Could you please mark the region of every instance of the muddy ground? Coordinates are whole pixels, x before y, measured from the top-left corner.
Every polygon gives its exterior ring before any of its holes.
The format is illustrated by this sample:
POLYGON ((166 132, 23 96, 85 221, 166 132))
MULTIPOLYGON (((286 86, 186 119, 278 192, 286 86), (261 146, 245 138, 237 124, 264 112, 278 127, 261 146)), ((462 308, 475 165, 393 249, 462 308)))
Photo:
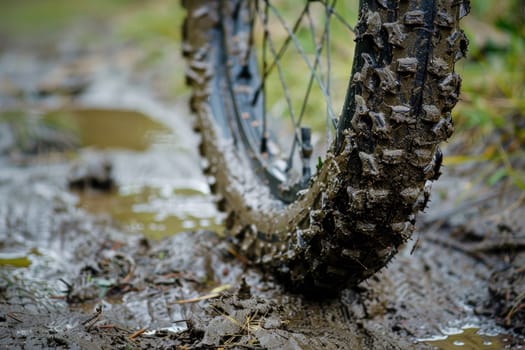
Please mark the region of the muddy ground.
MULTIPOLYGON (((198 136, 192 132, 192 118, 186 106, 188 94, 170 95, 162 78, 167 70, 183 70, 177 46, 166 48, 161 59, 146 67, 143 47, 96 40, 86 48, 75 43, 75 33, 67 33, 59 40, 36 47, 4 43, 0 57, 0 276, 0 348, 69 348, 76 349, 153 348, 204 349, 212 348, 267 349, 517 349, 525 347, 525 195, 506 178, 489 187, 483 179, 484 164, 465 164, 446 167, 444 176, 434 185, 432 202, 426 214, 419 217, 418 231, 391 265, 373 278, 331 300, 313 301, 283 290, 270 276, 246 263, 222 237, 221 219, 200 169, 200 159, 197 152, 198 136)), ((446 151, 453 154, 464 145, 460 135, 446 151)))

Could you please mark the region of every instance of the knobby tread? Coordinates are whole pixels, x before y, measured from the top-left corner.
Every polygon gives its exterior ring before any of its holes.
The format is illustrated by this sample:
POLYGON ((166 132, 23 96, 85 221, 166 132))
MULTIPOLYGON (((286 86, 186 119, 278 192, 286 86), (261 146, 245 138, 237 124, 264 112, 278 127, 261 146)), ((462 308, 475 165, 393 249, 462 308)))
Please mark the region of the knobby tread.
POLYGON ((262 266, 275 272, 288 286, 305 293, 324 294, 333 292, 366 279, 387 264, 413 233, 416 213, 425 208, 429 197, 429 182, 438 178, 442 157, 438 144, 450 137, 453 130, 451 111, 458 99, 461 79, 454 69, 454 63, 465 55, 468 41, 459 27, 459 20, 469 11, 469 2, 454 0, 361 0, 359 17, 356 29, 356 51, 345 104, 341 114, 337 138, 308 192, 289 205, 284 205, 272 197, 256 177, 245 169, 249 164, 236 146, 224 139, 224 131, 218 126, 217 115, 229 115, 239 106, 224 93, 226 67, 219 64, 225 49, 216 35, 226 27, 221 21, 230 21, 239 1, 182 1, 188 12, 183 28, 183 52, 188 62, 186 76, 193 91, 190 105, 199 118, 199 128, 203 135, 203 152, 210 161, 209 172, 215 176, 215 186, 223 197, 222 203, 229 212, 226 225, 243 253, 262 266))

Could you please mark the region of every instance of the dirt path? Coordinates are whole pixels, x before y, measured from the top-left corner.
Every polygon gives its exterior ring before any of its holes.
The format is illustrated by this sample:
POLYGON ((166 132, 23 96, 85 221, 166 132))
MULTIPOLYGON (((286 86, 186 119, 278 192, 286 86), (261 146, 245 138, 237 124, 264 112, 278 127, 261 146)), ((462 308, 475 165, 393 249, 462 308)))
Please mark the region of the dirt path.
MULTIPOLYGON (((186 98, 166 99, 156 81, 169 66, 163 61, 141 70, 142 52, 137 46, 101 45, 96 50, 41 53, 13 48, 0 55, 1 107, 0 144, 0 348, 152 348, 387 349, 432 348, 495 349, 524 347, 525 315, 523 306, 525 278, 524 206, 522 193, 505 184, 488 188, 467 179, 478 169, 450 168, 434 188, 434 198, 427 214, 419 220, 419 231, 390 266, 374 278, 332 300, 311 301, 285 291, 269 276, 245 263, 220 235, 220 214, 215 210, 197 154, 198 137, 191 131, 192 118, 186 109, 186 98), (105 121, 113 120, 130 134, 132 125, 156 132, 156 139, 134 147, 103 126, 79 134, 100 137, 95 139, 71 139, 63 132, 50 133, 41 115, 64 108, 77 121, 105 112, 105 121), (115 117, 128 110, 139 111, 146 116, 115 117), (31 131, 25 140, 14 124, 31 131), (111 143, 105 151, 99 148, 102 141, 111 143), (8 113, 18 112, 15 124, 8 113)), ((182 64, 176 53, 170 52, 172 66, 182 64)))

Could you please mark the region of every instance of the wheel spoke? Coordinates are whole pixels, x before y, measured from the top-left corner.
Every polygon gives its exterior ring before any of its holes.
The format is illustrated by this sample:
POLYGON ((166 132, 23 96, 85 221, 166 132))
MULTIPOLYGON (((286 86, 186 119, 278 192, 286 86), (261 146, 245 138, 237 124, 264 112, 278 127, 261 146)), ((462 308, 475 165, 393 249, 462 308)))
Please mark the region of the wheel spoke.
MULTIPOLYGON (((283 27, 287 32, 298 52, 304 61, 307 65, 309 69, 314 75, 314 77, 324 97, 328 102, 329 96, 325 85, 320 76, 316 72, 312 63, 305 53, 303 48, 295 34, 289 27, 284 19, 276 8, 267 1, 266 0, 267 5, 283 27)), ((331 105, 328 103, 328 110, 330 118, 335 119, 335 114, 331 105)))
POLYGON ((332 6, 326 7, 327 3, 323 1, 322 3, 325 4, 325 8, 344 26, 350 31, 350 32, 355 33, 355 28, 347 22, 343 16, 336 11, 334 9, 335 5, 335 1, 334 4, 332 6))
MULTIPOLYGON (((263 69, 262 80, 261 84, 257 88, 254 93, 254 96, 252 101, 252 105, 256 105, 255 104, 260 93, 263 89, 264 82, 268 76, 273 70, 275 68, 276 64, 285 53, 291 41, 291 37, 288 37, 281 46, 278 51, 278 53, 275 58, 271 63, 267 65, 266 69, 263 69)), ((307 10, 309 6, 309 1, 307 1, 300 14, 296 20, 292 30, 295 34, 299 27, 303 17, 307 10)), ((269 0, 264 0, 265 4, 269 0)), ((257 0, 257 5, 259 2, 257 0)))
MULTIPOLYGON (((290 95, 290 93, 285 80, 283 70, 281 66, 280 61, 276 59, 277 55, 272 38, 266 34, 269 32, 268 25, 268 9, 270 8, 268 5, 268 1, 265 1, 266 6, 265 7, 264 15, 261 15, 260 11, 258 11, 259 16, 262 16, 261 20, 263 24, 264 28, 263 28, 265 35, 265 41, 271 53, 274 57, 274 61, 276 65, 279 77, 279 79, 289 111, 292 122, 294 126, 296 125, 296 120, 294 111, 290 95)), ((299 139, 299 134, 296 128, 294 127, 295 138, 299 139)), ((265 66, 266 59, 263 59, 263 66, 265 66)), ((262 120, 266 120, 266 116, 264 116, 262 120)))
POLYGON ((334 81, 332 75, 332 49, 340 50, 340 46, 331 44, 332 35, 331 31, 337 26, 345 31, 355 31, 338 11, 347 8, 340 4, 336 6, 337 0, 305 0, 302 7, 294 8, 285 6, 279 8, 270 0, 257 0, 246 6, 248 12, 245 22, 250 27, 246 41, 248 47, 239 57, 244 65, 256 56, 260 73, 255 72, 260 80, 256 80, 249 96, 249 102, 254 109, 259 103, 258 123, 254 122, 253 126, 247 125, 247 132, 255 132, 259 145, 251 150, 259 154, 262 168, 274 169, 287 179, 285 183, 295 183, 298 166, 293 164, 303 148, 301 130, 302 126, 310 126, 319 131, 320 124, 315 122, 315 118, 322 120, 320 116, 325 115, 325 133, 321 136, 328 148, 338 123, 332 100, 336 101, 340 98, 339 89, 332 91, 334 81), (292 129, 287 144, 278 135, 271 132, 272 124, 270 118, 272 114, 281 115, 280 108, 284 109, 285 114, 290 121, 292 129), (261 49, 256 52, 251 48, 258 45, 261 49), (295 12, 293 18, 288 15, 295 12))
MULTIPOLYGON (((265 97, 263 100, 263 111, 262 109, 263 125, 261 138, 260 153, 264 156, 267 152, 267 143, 268 139, 267 126, 267 100, 265 97)), ((268 8, 269 7, 265 6, 263 20, 263 72, 267 72, 267 60, 266 60, 268 41, 269 34, 268 27, 268 8)), ((263 77, 261 87, 264 92, 265 87, 265 83, 266 79, 263 77)), ((257 14, 259 14, 259 2, 257 2, 257 14)))
POLYGON ((331 108, 331 98, 330 94, 331 90, 331 45, 330 28, 330 24, 331 14, 330 9, 334 8, 336 1, 337 0, 333 0, 331 5, 329 7, 325 7, 325 28, 324 33, 326 33, 327 39, 326 59, 326 82, 328 98, 326 102, 327 102, 326 124, 327 140, 327 144, 330 144, 332 137, 332 133, 331 122, 336 118, 332 118, 329 113, 329 108, 331 108))
MULTIPOLYGON (((306 14, 309 22, 310 29, 316 50, 316 55, 313 69, 311 72, 307 86, 306 92, 302 101, 301 107, 297 123, 294 127, 298 130, 300 129, 301 123, 307 107, 309 101, 309 97, 313 86, 314 78, 314 72, 320 64, 321 59, 320 59, 324 44, 327 38, 329 39, 329 27, 325 26, 322 36, 318 44, 315 40, 315 33, 314 22, 312 18, 309 9, 306 14)), ((294 137, 287 161, 286 171, 288 171, 292 168, 293 162, 293 156, 297 143, 302 141, 294 137)))

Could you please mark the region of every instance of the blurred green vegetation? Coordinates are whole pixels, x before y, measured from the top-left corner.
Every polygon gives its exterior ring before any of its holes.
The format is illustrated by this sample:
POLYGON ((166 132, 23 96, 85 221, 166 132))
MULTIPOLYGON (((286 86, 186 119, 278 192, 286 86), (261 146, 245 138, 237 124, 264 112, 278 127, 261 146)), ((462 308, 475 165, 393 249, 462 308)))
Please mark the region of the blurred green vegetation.
MULTIPOLYGON (((174 51, 179 52, 181 33, 181 26, 185 13, 179 0, 96 0, 82 1, 60 0, 3 0, 0 15, 0 50, 3 45, 7 48, 15 46, 30 47, 42 51, 42 46, 52 51, 71 31, 80 49, 94 48, 112 41, 116 47, 132 43, 142 49, 142 60, 136 68, 145 69, 167 57, 172 59, 174 51)), ((176 60, 172 70, 164 72, 163 78, 167 81, 164 85, 169 89, 166 94, 176 96, 188 91, 184 83, 184 68, 180 60, 176 60)))
POLYGON ((523 117, 525 110, 524 90, 525 76, 525 32, 524 11, 525 3, 521 0, 505 0, 497 3, 487 2, 474 2, 472 14, 465 19, 464 27, 470 41, 469 48, 469 58, 463 63, 459 63, 457 68, 464 78, 462 87, 463 101, 457 108, 460 126, 468 128, 478 127, 480 132, 484 132, 494 127, 505 127, 507 116, 516 113, 523 117))
MULTIPOLYGON (((327 90, 330 95, 334 116, 337 117, 343 104, 351 71, 351 65, 355 44, 353 31, 345 25, 352 25, 356 24, 358 13, 358 1, 354 0, 338 1, 333 9, 335 13, 344 14, 345 23, 332 16, 328 25, 330 29, 329 38, 322 35, 326 22, 324 17, 325 7, 321 2, 310 4, 310 16, 305 15, 295 33, 297 41, 311 65, 307 64, 293 41, 288 44, 284 55, 280 58, 281 72, 275 66, 270 72, 265 83, 266 90, 267 109, 270 115, 286 121, 291 119, 291 112, 285 99, 285 95, 282 80, 285 84, 296 121, 300 118, 303 107, 304 96, 308 96, 308 101, 304 106, 302 125, 309 127, 323 137, 327 125, 326 116, 328 108, 324 94, 316 79, 322 80, 327 85, 327 78, 330 70, 330 86, 327 90), (310 71, 315 65, 317 76, 312 84, 312 88, 308 91, 308 86, 311 79, 310 71), (316 67, 316 51, 322 47, 321 53, 316 67), (330 68, 328 66, 327 54, 330 50, 330 68)), ((268 29, 270 33, 267 46, 267 61, 272 62, 272 56, 285 46, 289 33, 284 27, 281 20, 273 11, 268 10, 268 29)), ((277 9, 291 31, 294 26, 295 22, 303 7, 303 2, 276 1, 272 3, 277 9)), ((261 48, 263 44, 263 28, 262 19, 260 15, 256 22, 256 31, 255 40, 257 47, 261 48)), ((263 67, 261 49, 258 53, 259 66, 263 67)), ((279 126, 291 129, 293 125, 286 122, 279 126)))
MULTIPOLYGON (((456 130, 454 145, 449 151, 452 155, 445 158, 445 164, 462 164, 473 163, 483 168, 482 175, 476 181, 482 181, 492 185, 509 178, 516 185, 525 190, 525 132, 525 0, 502 0, 497 2, 489 1, 472 1, 472 11, 463 21, 462 25, 470 41, 468 58, 457 63, 456 68, 463 78, 461 99, 454 111, 456 130)), ((333 74, 331 95, 336 116, 343 101, 351 66, 349 62, 354 49, 353 34, 343 25, 332 19, 331 36, 332 40, 333 74)), ((283 70, 282 75, 289 86, 289 95, 297 117, 309 78, 309 68, 300 56, 292 54, 282 59, 283 70)), ((269 76, 274 80, 267 84, 268 112, 288 119, 289 114, 278 72, 276 68, 269 76)), ((320 90, 314 88, 309 95, 313 102, 307 105, 304 119, 307 126, 319 131, 326 127, 323 116, 325 112, 324 99, 320 90)), ((312 63, 315 50, 309 29, 303 26, 295 34, 312 63)), ((357 1, 338 1, 335 11, 346 14, 349 23, 354 24, 357 17, 357 1)), ((270 12, 269 26, 275 47, 279 47, 287 34, 270 12)), ((299 10, 289 2, 277 1, 277 5, 284 15, 297 14, 299 10)))
POLYGON ((82 1, 60 0, 2 0, 2 9, 0 12, 0 34, 7 36, 13 36, 20 40, 24 40, 35 36, 40 37, 55 34, 78 21, 87 18, 95 22, 99 19, 102 20, 116 13, 129 5, 143 3, 139 0, 96 0, 82 1))
POLYGON ((462 148, 455 150, 456 156, 449 157, 444 162, 453 163, 478 162, 486 165, 487 172, 484 178, 489 184, 494 184, 503 179, 508 178, 525 191, 525 164, 522 160, 525 154, 525 0, 502 0, 497 2, 487 1, 472 1, 472 13, 464 19, 463 27, 470 41, 468 58, 462 62, 458 62, 456 69, 463 77, 461 98, 455 110, 456 134, 462 141, 462 148))
MULTIPOLYGON (((525 128, 525 0, 500 0, 496 1, 472 1, 472 13, 463 20, 463 26, 470 41, 468 58, 457 63, 456 69, 463 77, 461 100, 455 110, 456 138, 461 140, 462 147, 453 149, 454 156, 446 158, 445 163, 490 162, 492 170, 485 179, 490 183, 495 183, 505 178, 510 178, 525 190, 524 158, 525 128)), ((108 35, 113 35, 116 42, 133 42, 141 46, 145 51, 144 68, 165 58, 165 47, 178 46, 180 42, 180 28, 185 13, 178 0, 98 0, 82 1, 60 0, 3 0, 0 15, 0 39, 6 38, 10 41, 35 42, 46 36, 54 37, 76 23, 92 23, 93 28, 103 24, 111 26, 112 30, 108 35)), ((349 75, 353 37, 343 25, 332 32, 334 51, 345 62, 341 68, 333 67, 336 77, 333 82, 334 100, 342 100, 349 75)), ((284 73, 291 91, 303 93, 308 76, 305 66, 294 57, 289 63, 284 62, 284 73)), ((182 65, 180 61, 163 77, 170 80, 171 93, 178 94, 185 90, 182 65)), ((273 100, 270 111, 280 115, 284 109, 283 93, 278 89, 270 89, 269 100, 273 100)), ((338 12, 348 14, 350 24, 355 24, 357 0, 338 2, 338 12)), ((312 105, 307 107, 306 118, 314 129, 321 128, 324 122, 314 121, 319 109, 324 111, 325 107, 312 105)), ((315 46, 304 29, 297 34, 308 52, 315 51, 315 46)), ((275 4, 286 13, 296 11, 296 2, 276 0, 275 4)), ((291 96, 296 110, 300 109, 300 97, 291 96)), ((335 107, 335 114, 339 113, 339 107, 335 107)))
POLYGON ((78 129, 74 128, 69 118, 64 118, 61 120, 56 119, 51 122, 45 121, 37 114, 32 114, 25 111, 0 111, 0 128, 8 128, 11 132, 11 137, 4 141, 3 149, 0 152, 14 153, 35 154, 42 152, 59 150, 64 151, 70 150, 78 145, 78 129))
POLYGON ((128 40, 132 40, 150 47, 161 42, 169 42, 177 45, 180 40, 180 27, 185 13, 177 0, 96 0, 82 1, 60 0, 3 0, 0 15, 0 38, 8 39, 12 42, 23 44, 27 43, 31 44, 43 40, 60 40, 63 34, 76 26, 80 26, 94 37, 100 39, 100 28, 106 29, 104 38, 110 37, 117 44, 128 40))

